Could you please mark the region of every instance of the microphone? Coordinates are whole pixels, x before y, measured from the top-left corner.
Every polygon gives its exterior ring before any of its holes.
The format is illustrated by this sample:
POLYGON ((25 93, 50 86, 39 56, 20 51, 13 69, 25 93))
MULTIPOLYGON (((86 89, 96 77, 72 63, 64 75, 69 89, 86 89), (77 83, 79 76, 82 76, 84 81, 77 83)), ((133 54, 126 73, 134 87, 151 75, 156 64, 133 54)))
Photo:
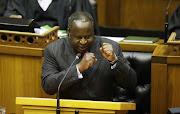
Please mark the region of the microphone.
POLYGON ((62 83, 67 75, 70 69, 76 60, 80 58, 81 57, 81 53, 78 53, 75 58, 74 60, 69 67, 66 73, 62 79, 58 86, 57 97, 57 105, 56 114, 60 114, 60 106, 59 97, 59 93, 60 87, 62 83))
POLYGON ((172 0, 170 0, 167 7, 165 19, 165 29, 164 40, 164 44, 166 44, 168 39, 168 10, 172 0))

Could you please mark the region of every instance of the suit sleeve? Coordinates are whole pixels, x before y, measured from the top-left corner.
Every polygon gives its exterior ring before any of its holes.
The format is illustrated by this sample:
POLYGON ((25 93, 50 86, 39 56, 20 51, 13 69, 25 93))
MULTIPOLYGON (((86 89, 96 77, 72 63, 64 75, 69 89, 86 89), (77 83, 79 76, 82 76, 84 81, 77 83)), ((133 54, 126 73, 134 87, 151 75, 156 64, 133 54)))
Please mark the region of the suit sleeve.
POLYGON ((0 10, 0 16, 2 16, 4 12, 5 11, 7 6, 8 0, 0 0, 0 7, 1 5, 0 10))
POLYGON ((7 8, 5 12, 4 11, 4 16, 9 17, 11 15, 22 15, 24 18, 25 14, 25 11, 24 6, 25 0, 8 0, 7 8))
MULTIPOLYGON (((44 90, 46 93, 51 95, 57 93, 58 86, 59 84, 62 80, 66 73, 68 69, 62 70, 60 69, 54 56, 53 49, 49 46, 45 48, 44 53, 44 62, 42 66, 42 75, 41 73, 42 86, 44 90)), ((75 83, 77 83, 80 79, 78 77, 76 66, 77 65, 73 65, 69 71, 60 88, 60 92, 61 91, 71 86, 75 83)))
POLYGON ((131 68, 129 61, 128 61, 124 58, 119 44, 118 44, 115 49, 116 54, 118 58, 117 64, 115 68, 114 67, 113 71, 115 75, 115 79, 117 84, 123 88, 125 88, 129 90, 134 90, 135 86, 136 88, 137 82, 137 78, 136 73, 133 68, 131 68))

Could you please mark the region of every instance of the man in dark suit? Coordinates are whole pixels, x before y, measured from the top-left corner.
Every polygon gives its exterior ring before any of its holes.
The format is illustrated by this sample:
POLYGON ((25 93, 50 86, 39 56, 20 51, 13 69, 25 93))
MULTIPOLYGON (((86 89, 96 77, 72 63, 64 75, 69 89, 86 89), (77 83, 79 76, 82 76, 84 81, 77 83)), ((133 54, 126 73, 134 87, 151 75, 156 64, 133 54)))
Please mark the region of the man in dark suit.
POLYGON ((69 71, 60 88, 60 98, 74 99, 93 100, 98 100, 111 101, 113 96, 113 83, 117 83, 122 87, 127 89, 132 90, 136 87, 137 80, 135 71, 131 68, 128 61, 123 57, 121 49, 119 44, 113 41, 99 37, 94 35, 93 19, 89 13, 85 12, 76 12, 69 17, 68 22, 68 33, 69 37, 60 39, 50 44, 45 48, 44 53, 44 62, 42 66, 42 73, 41 77, 42 81, 42 86, 44 90, 47 94, 53 94, 57 93, 59 83, 62 79, 67 71, 68 68, 78 53, 81 53, 82 57, 76 61, 69 71))

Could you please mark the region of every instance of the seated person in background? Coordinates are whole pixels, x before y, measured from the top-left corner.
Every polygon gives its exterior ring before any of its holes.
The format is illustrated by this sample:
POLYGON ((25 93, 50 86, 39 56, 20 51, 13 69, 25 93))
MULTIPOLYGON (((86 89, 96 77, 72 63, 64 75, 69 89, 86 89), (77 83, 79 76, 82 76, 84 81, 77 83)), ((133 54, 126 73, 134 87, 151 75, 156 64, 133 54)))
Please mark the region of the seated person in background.
POLYGON ((95 12, 96 11, 92 10, 93 5, 95 1, 93 0, 58 0, 60 1, 58 5, 59 9, 57 10, 59 11, 58 20, 60 28, 65 29, 67 29, 68 17, 75 12, 84 11, 90 13, 94 19, 94 27, 95 33, 96 35, 100 35, 100 31, 97 23, 97 15, 96 17, 95 12), (67 1, 71 1, 72 2, 67 2, 67 1))
POLYGON ((56 5, 58 1, 58 0, 25 0, 9 0, 7 7, 7 9, 4 14, 4 16, 14 18, 20 18, 35 19, 36 24, 40 27, 41 26, 48 25, 52 27, 58 25, 57 18, 56 5))
POLYGON ((180 4, 173 13, 170 19, 169 24, 169 28, 168 26, 169 32, 169 36, 172 32, 176 32, 177 34, 176 38, 179 38, 180 40, 180 4))
POLYGON ((95 100, 112 101, 113 93, 113 83, 117 83, 120 86, 129 90, 133 90, 136 86, 137 82, 136 72, 131 68, 129 62, 123 57, 121 49, 119 44, 111 40, 103 38, 99 36, 94 36, 93 18, 89 13, 85 12, 76 12, 70 16, 68 20, 68 36, 70 37, 59 39, 53 42, 46 47, 44 51, 44 62, 42 66, 42 72, 41 76, 42 82, 42 87, 46 93, 51 95, 57 93, 59 83, 62 79, 67 71, 67 70, 77 54, 81 53, 82 57, 76 61, 69 71, 60 88, 60 98, 73 99, 91 100, 95 100))
MULTIPOLYGON (((61 30, 66 30, 67 28, 67 20, 68 18, 73 12, 78 11, 88 11, 91 15, 92 13, 91 6, 89 2, 89 0, 9 0, 8 4, 7 9, 4 14, 4 16, 9 17, 16 18, 20 18, 35 19, 34 21, 38 28, 39 27, 46 25, 49 25, 50 27, 57 26, 59 25, 61 30)), ((95 22, 96 28, 97 26, 97 22, 95 22)), ((97 27, 98 32, 99 34, 99 30, 97 27)))
POLYGON ((0 16, 3 16, 3 14, 6 9, 8 0, 0 0, 0 16))

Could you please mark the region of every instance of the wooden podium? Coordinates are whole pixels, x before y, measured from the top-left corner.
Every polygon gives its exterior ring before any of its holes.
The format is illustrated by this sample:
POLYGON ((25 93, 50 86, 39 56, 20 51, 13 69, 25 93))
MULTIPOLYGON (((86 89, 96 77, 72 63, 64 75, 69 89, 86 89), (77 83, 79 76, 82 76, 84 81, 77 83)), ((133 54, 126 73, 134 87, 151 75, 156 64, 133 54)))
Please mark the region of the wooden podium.
POLYGON ((152 57, 151 72, 151 113, 154 114, 166 114, 168 110, 168 108, 179 107, 180 107, 180 62, 180 41, 176 40, 175 38, 176 34, 174 33, 172 33, 167 43, 167 45, 158 45, 153 53, 152 57))
POLYGON ((53 27, 53 28, 43 34, 32 33, 28 32, 21 32, 4 30, 0 30, 0 106, 5 107, 7 112, 7 114, 15 113, 17 114, 21 114, 20 107, 16 106, 15 101, 16 97, 44 97, 55 98, 55 94, 54 96, 47 95, 43 90, 41 84, 41 76, 43 59, 43 55, 44 47, 50 43, 58 39, 57 35, 57 31, 60 27, 53 27))
MULTIPOLYGON (((75 114, 75 110, 79 110, 79 114, 126 114, 128 110, 135 110, 136 108, 136 107, 135 103, 111 102, 99 101, 81 100, 68 100, 62 99, 60 100, 61 114, 75 114)), ((29 98, 17 97, 16 99, 16 103, 17 105, 21 105, 24 111, 24 114, 56 114, 56 112, 57 100, 55 99, 37 98, 29 98)))

